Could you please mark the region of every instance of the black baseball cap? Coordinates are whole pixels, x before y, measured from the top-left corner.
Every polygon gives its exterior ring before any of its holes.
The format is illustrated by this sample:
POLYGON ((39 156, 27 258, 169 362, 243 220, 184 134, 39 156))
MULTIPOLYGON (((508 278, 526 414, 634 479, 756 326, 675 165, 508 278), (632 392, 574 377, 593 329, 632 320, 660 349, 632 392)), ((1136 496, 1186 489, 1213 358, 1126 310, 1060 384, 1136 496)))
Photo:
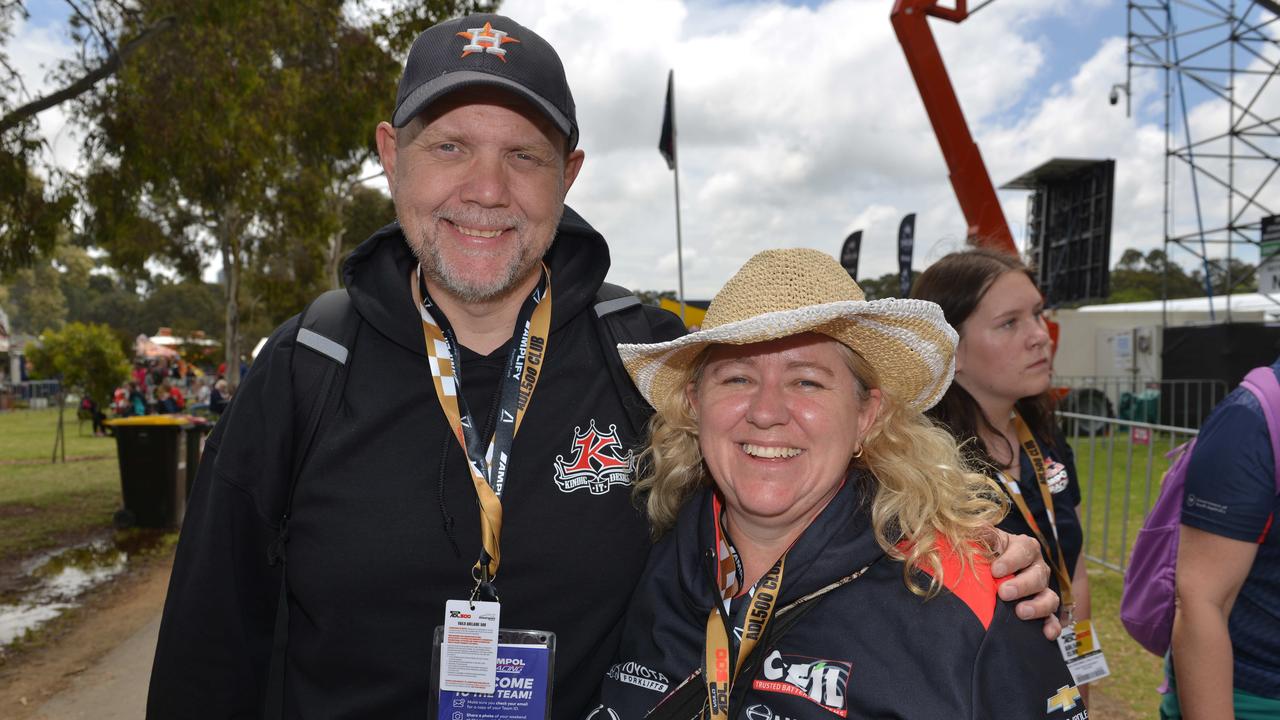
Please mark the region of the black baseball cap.
POLYGON ((413 43, 399 85, 392 125, 400 129, 435 101, 453 91, 472 86, 490 86, 507 90, 526 100, 548 117, 568 139, 570 149, 576 148, 579 134, 574 103, 560 58, 551 45, 535 33, 507 17, 495 14, 475 14, 442 22, 422 32, 413 43))

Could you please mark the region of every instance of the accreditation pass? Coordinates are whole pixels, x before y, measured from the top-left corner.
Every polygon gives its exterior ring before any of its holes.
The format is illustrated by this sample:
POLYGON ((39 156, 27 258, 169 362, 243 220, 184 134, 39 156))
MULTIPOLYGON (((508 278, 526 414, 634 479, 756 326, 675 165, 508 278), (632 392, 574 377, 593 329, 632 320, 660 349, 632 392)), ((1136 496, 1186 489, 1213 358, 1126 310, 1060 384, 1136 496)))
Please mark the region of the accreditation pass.
POLYGON ((1092 627, 1091 620, 1083 619, 1064 627, 1057 641, 1065 661, 1076 685, 1080 686, 1108 676, 1110 672, 1096 630, 1092 627))
POLYGON ((440 654, 439 690, 447 691, 481 693, 494 693, 498 654, 500 603, 463 600, 447 600, 440 654))

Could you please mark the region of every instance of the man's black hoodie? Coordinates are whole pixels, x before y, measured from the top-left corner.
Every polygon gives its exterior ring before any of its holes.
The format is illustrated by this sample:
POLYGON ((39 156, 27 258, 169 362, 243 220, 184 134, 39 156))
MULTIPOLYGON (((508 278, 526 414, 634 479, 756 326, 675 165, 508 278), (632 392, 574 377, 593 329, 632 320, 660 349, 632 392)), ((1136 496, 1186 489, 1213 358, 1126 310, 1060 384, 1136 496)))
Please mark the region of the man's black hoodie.
MULTIPOLYGON (((363 243, 346 261, 343 278, 361 323, 336 408, 325 420, 299 478, 288 528, 289 629, 284 698, 285 717, 422 718, 427 711, 433 630, 442 623, 445 600, 467 597, 480 548, 478 504, 464 458, 434 394, 421 325, 408 285, 415 261, 398 226, 392 224, 363 243)), ((502 600, 502 626, 550 630, 558 634, 553 718, 581 717, 616 647, 621 617, 649 550, 646 520, 630 499, 630 476, 611 469, 639 446, 606 364, 592 306, 610 263, 606 243, 568 207, 546 258, 552 281, 552 327, 543 371, 514 446, 503 500, 502 565, 496 584, 502 600)), ((280 577, 267 560, 286 498, 295 445, 292 367, 297 318, 277 328, 209 439, 181 534, 151 680, 147 715, 154 718, 257 717, 262 710, 280 577)), ((491 416, 495 391, 511 345, 483 357, 462 349, 463 394, 479 424, 491 416)), ((673 315, 653 312, 654 341, 671 339, 683 330, 673 315)))

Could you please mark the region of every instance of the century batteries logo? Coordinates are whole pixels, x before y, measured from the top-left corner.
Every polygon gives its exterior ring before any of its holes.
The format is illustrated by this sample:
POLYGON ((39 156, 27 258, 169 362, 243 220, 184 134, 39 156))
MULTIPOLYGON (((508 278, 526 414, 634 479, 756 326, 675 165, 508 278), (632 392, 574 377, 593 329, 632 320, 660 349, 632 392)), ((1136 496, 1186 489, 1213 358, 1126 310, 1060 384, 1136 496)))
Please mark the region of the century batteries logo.
POLYGON ((805 698, 841 717, 847 717, 846 695, 851 668, 851 663, 800 656, 783 655, 775 650, 766 657, 762 670, 762 676, 754 680, 753 688, 759 691, 776 693, 805 698))

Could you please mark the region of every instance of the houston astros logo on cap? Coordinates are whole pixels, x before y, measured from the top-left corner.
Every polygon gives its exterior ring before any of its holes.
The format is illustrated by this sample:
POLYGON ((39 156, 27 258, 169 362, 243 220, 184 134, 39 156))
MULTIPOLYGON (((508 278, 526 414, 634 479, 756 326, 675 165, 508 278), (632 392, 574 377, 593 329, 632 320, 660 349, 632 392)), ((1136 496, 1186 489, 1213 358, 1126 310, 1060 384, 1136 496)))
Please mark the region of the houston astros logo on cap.
POLYGON ((456 33, 457 36, 462 37, 470 41, 463 49, 462 58, 471 54, 483 52, 495 55, 505 63, 507 51, 501 47, 504 43, 515 42, 520 42, 517 38, 509 37, 506 32, 493 29, 490 22, 486 22, 482 28, 470 28, 466 31, 456 33))

